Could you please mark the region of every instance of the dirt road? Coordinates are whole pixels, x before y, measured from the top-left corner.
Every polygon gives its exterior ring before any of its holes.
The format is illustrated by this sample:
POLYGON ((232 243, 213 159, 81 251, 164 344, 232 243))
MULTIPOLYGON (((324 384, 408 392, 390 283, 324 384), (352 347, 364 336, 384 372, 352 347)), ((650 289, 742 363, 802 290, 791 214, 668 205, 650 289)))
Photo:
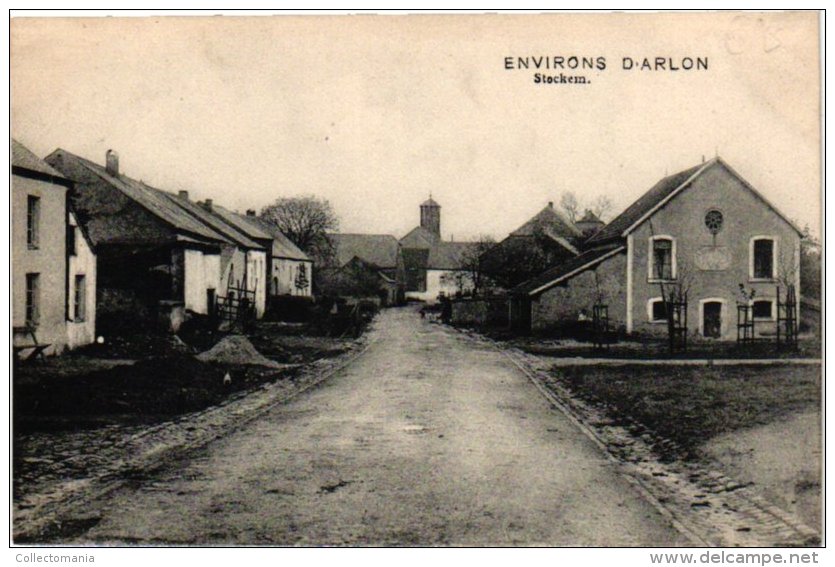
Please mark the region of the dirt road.
POLYGON ((101 502, 90 503, 88 529, 65 543, 275 544, 280 545, 665 545, 686 544, 682 537, 618 475, 610 461, 561 414, 551 409, 533 386, 501 354, 440 325, 421 320, 413 309, 383 311, 374 324, 374 342, 365 354, 321 386, 167 468, 164 472, 135 482, 101 502))

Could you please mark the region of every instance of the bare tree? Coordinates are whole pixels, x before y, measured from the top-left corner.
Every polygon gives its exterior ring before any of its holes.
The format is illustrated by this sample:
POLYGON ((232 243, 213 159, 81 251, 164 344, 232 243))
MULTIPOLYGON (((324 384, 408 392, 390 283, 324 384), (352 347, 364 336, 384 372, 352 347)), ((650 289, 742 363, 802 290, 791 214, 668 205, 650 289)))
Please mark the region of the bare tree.
POLYGON ((776 273, 778 283, 784 290, 796 284, 800 268, 800 258, 797 257, 794 248, 788 251, 784 248, 780 248, 776 273))
POLYGON ((595 199, 590 204, 590 208, 595 215, 602 220, 613 210, 613 202, 606 195, 601 195, 595 199))
POLYGON ((576 195, 572 192, 569 191, 562 194, 560 200, 560 206, 566 214, 571 222, 575 224, 580 212, 580 205, 576 195))
MULTIPOLYGON (((466 274, 466 278, 472 286, 473 295, 478 295, 483 289, 489 285, 489 279, 484 270, 484 253, 493 248, 496 244, 494 239, 489 236, 482 235, 476 242, 474 242, 463 251, 461 258, 461 268, 466 274)), ((461 286, 458 287, 462 291, 461 286)))
POLYGON ((329 201, 312 196, 282 197, 261 210, 261 217, 272 223, 295 244, 304 251, 316 259, 327 258, 332 252, 332 247, 327 237, 327 233, 336 231, 339 225, 337 217, 329 201))

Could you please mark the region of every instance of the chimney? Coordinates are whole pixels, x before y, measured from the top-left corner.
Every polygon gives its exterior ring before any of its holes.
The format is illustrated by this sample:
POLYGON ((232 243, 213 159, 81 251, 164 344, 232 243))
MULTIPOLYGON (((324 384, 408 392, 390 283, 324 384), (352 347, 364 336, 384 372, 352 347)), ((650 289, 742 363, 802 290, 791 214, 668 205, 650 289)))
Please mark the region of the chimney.
POLYGON ((106 169, 107 173, 113 176, 119 176, 119 157, 118 153, 111 149, 106 151, 106 169))
POLYGON ((182 199, 187 200, 185 201, 189 200, 189 194, 187 190, 180 190, 178 193, 179 197, 182 199))
POLYGON ((247 209, 246 212, 246 216, 251 217, 255 217, 256 215, 256 211, 253 209, 247 209))
POLYGON ((203 208, 208 211, 211 212, 213 211, 213 200, 211 199, 205 199, 205 200, 202 204, 203 208))
POLYGON ((553 201, 549 201, 548 203, 548 207, 551 209, 555 208, 554 207, 554 205, 553 201))

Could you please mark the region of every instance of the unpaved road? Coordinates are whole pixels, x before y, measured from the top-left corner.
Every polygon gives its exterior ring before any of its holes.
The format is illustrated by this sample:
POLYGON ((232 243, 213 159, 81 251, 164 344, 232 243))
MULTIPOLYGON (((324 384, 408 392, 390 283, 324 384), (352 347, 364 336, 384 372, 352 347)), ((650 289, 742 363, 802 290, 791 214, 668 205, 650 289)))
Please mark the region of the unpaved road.
POLYGON ((439 325, 421 320, 413 309, 386 310, 375 321, 374 342, 366 353, 319 388, 274 409, 257 420, 163 470, 90 505, 88 519, 78 522, 87 530, 64 539, 64 543, 344 545, 480 545, 667 546, 687 543, 619 474, 612 463, 564 416, 551 408, 531 383, 500 353, 439 325))

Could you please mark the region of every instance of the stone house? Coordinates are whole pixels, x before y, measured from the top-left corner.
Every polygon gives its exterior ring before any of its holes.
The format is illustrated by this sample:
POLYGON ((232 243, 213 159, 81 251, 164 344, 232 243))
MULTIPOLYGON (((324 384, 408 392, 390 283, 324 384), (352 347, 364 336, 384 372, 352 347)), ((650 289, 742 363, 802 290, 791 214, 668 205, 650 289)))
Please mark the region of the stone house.
POLYGON ((404 256, 397 240, 393 235, 369 234, 351 234, 342 233, 327 235, 333 248, 335 265, 324 268, 327 274, 343 282, 348 275, 361 275, 365 281, 370 270, 374 271, 377 286, 385 292, 385 304, 396 305, 404 301, 405 277, 404 256))
POLYGON ((737 303, 751 304, 760 329, 766 334, 775 330, 777 315, 777 290, 793 285, 800 290, 800 230, 719 157, 663 179, 583 244, 583 253, 512 289, 511 325, 518 329, 540 331, 591 313, 595 301, 608 305, 610 321, 626 333, 661 335, 667 334, 664 296, 674 289, 687 292, 687 331, 694 336, 718 339, 736 338, 737 303))
POLYGON ((237 244, 205 222, 200 214, 192 212, 200 206, 183 205, 185 198, 152 187, 120 173, 118 154, 107 151, 105 167, 62 149, 57 149, 44 160, 74 182, 73 209, 97 253, 96 295, 98 334, 133 330, 140 326, 158 326, 176 331, 188 312, 208 315, 229 278, 240 279, 247 273, 247 260, 237 244))
POLYGON ((69 195, 73 187, 71 180, 39 158, 17 141, 11 140, 12 238, 12 300, 13 344, 22 357, 34 354, 36 341, 44 354, 58 354, 66 349, 88 344, 95 339, 96 303, 96 257, 91 244, 69 205, 69 195))

